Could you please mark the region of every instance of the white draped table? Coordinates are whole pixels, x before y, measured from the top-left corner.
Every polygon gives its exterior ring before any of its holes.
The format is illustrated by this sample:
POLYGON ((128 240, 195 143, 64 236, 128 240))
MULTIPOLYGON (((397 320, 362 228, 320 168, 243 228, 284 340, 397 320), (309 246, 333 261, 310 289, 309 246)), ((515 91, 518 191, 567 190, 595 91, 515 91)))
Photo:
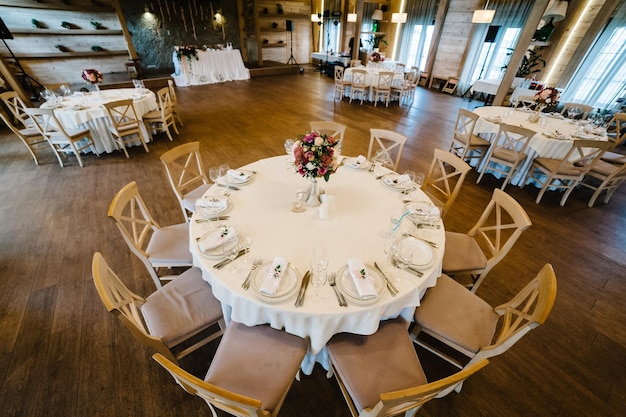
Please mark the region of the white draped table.
POLYGON ((180 87, 216 83, 230 81, 250 79, 250 72, 244 65, 241 53, 238 49, 230 49, 232 50, 197 51, 197 59, 184 57, 179 60, 176 55, 176 52, 173 53, 173 61, 175 72, 172 76, 176 85, 180 87))
MULTIPOLYGON (((309 284, 303 306, 298 308, 294 304, 297 294, 278 304, 269 304, 258 297, 252 289, 244 290, 241 286, 250 266, 235 274, 226 267, 220 270, 213 268, 216 260, 208 258, 199 252, 196 240, 208 228, 207 223, 196 223, 197 214, 192 218, 190 246, 195 265, 202 269, 204 278, 211 284, 214 294, 222 304, 226 322, 233 320, 250 326, 268 323, 273 327, 310 340, 309 352, 302 366, 303 372, 310 373, 316 361, 327 367, 328 360, 324 346, 335 333, 346 332, 369 335, 376 331, 381 320, 401 315, 410 322, 425 290, 434 285, 441 272, 445 235, 443 229, 427 230, 428 238, 438 243, 433 264, 425 270, 422 277, 388 266, 383 249, 391 216, 400 216, 404 205, 401 193, 388 187, 366 170, 352 170, 344 166, 331 176, 329 182, 321 184, 327 195, 333 195, 335 200, 328 219, 320 220, 318 208, 309 208, 304 212, 293 212, 291 208, 298 190, 305 190, 309 182, 294 172, 293 166, 289 167, 285 156, 260 160, 242 168, 256 172, 254 181, 231 193, 232 209, 228 212, 230 224, 248 224, 253 241, 250 257, 270 262, 277 256, 283 256, 299 271, 300 277, 308 270, 313 246, 322 245, 328 249, 329 262, 328 271, 335 272, 347 264, 348 259, 358 258, 368 264, 378 263, 394 282, 401 292, 393 298, 385 286, 380 298, 370 305, 363 305, 348 301, 348 307, 340 307, 331 287, 327 284, 321 288, 323 300, 316 303, 312 298, 314 288, 309 284)), ((402 223, 402 230, 418 231, 408 219, 402 223)), ((217 192, 215 185, 207 194, 217 192)), ((243 266, 242 260, 237 258, 238 265, 243 266)))
MULTIPOLYGON (((480 116, 476 124, 474 132, 480 134, 492 141, 498 132, 500 122, 523 127, 537 132, 531 139, 526 150, 527 157, 517 169, 516 173, 513 177, 511 183, 520 186, 532 164, 533 159, 537 157, 556 158, 564 158, 577 136, 586 139, 609 140, 605 135, 595 135, 585 132, 583 125, 578 125, 570 119, 566 119, 558 114, 543 114, 542 118, 546 121, 544 127, 539 123, 530 123, 529 117, 533 112, 499 106, 485 106, 472 110, 480 116)), ((484 167, 479 167, 480 172, 484 167)), ((495 175, 499 174, 489 171, 495 175)))
MULTIPOLYGON (((84 93, 76 93, 71 96, 63 97, 61 104, 53 106, 55 115, 65 128, 86 128, 90 130, 98 153, 105 152, 109 153, 117 150, 116 146, 109 128, 111 124, 106 109, 103 104, 114 101, 132 98, 137 115, 141 117, 148 112, 157 109, 156 95, 148 89, 142 91, 132 88, 113 89, 84 93)), ((142 122, 141 127, 144 131, 145 139, 149 141, 151 136, 142 122)), ((142 142, 138 141, 133 145, 140 146, 142 142)), ((45 102, 42 107, 48 107, 45 102)))
MULTIPOLYGON (((373 86, 377 84, 380 71, 394 71, 393 67, 390 67, 388 62, 387 64, 381 62, 377 64, 370 64, 366 66, 362 66, 346 68, 344 72, 344 80, 348 82, 352 82, 353 76, 353 71, 356 69, 366 69, 365 83, 370 87, 369 96, 369 101, 371 101, 373 96, 373 86)), ((401 86, 404 81, 404 73, 399 73, 395 72, 393 77, 392 86, 401 86)))

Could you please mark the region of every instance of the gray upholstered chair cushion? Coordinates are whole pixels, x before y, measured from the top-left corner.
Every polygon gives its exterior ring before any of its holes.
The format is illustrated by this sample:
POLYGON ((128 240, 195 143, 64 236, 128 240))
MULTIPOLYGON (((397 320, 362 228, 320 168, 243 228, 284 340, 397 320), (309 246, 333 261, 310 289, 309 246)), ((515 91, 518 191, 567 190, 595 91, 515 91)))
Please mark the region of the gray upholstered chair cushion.
POLYGON ((273 411, 277 406, 294 379, 306 353, 307 345, 306 340, 283 331, 277 330, 265 325, 250 327, 243 324, 231 321, 225 331, 206 376, 205 381, 235 393, 259 400, 264 410, 273 411))
POLYGON ((427 380, 409 336, 406 322, 400 318, 381 322, 379 329, 374 334, 365 336, 347 333, 334 335, 327 345, 328 352, 333 366, 346 387, 355 405, 359 411, 367 407, 374 407, 380 400, 380 394, 426 384, 427 380))
POLYGON ((189 249, 189 223, 182 223, 163 227, 155 231, 150 240, 146 248, 146 252, 152 264, 174 264, 189 260, 187 264, 192 265, 192 256, 189 249))
POLYGON ((150 334, 162 339, 166 346, 170 347, 175 346, 184 340, 215 323, 222 317, 222 310, 220 302, 214 297, 210 285, 202 279, 201 271, 197 268, 191 268, 149 296, 141 307, 145 322, 150 334))
POLYGON ((445 231, 445 250, 442 265, 443 271, 447 273, 451 273, 459 271, 476 270, 486 268, 487 259, 483 251, 473 237, 460 233, 445 231))
POLYGON ((476 352, 480 349, 491 344, 499 316, 494 311, 490 305, 453 279, 444 274, 439 277, 435 286, 428 289, 423 298, 420 305, 415 311, 415 321, 417 325, 472 352, 476 352))

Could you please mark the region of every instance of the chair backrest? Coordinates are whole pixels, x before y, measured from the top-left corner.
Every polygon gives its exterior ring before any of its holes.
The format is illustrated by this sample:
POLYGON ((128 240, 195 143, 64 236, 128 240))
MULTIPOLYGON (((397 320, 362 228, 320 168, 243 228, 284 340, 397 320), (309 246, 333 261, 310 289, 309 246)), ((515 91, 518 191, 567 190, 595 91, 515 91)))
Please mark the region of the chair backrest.
POLYGON ((415 415, 416 411, 429 401, 436 398, 440 398, 448 394, 456 386, 487 365, 488 359, 482 359, 452 375, 436 381, 422 385, 393 392, 383 393, 380 396, 380 401, 370 410, 363 410, 358 417, 388 417, 402 414, 410 410, 406 415, 415 415))
POLYGON ((335 84, 340 85, 342 85, 343 81, 344 73, 344 67, 340 65, 336 65, 334 68, 334 76, 335 84))
POLYGON ((334 147, 340 155, 344 145, 344 141, 345 131, 347 127, 346 125, 337 122, 329 121, 311 121, 310 126, 311 130, 315 130, 328 135, 332 136, 339 143, 334 147))
POLYGON ((506 255, 523 232, 531 226, 532 222, 523 208, 516 200, 500 189, 494 189, 492 198, 477 222, 467 234, 474 237, 486 248, 487 264, 472 288, 472 293, 476 290, 491 269, 506 255))
POLYGON ((206 382, 182 369, 170 360, 158 353, 153 355, 153 359, 169 372, 178 384, 190 394, 195 395, 203 399, 211 409, 214 416, 216 415, 214 407, 224 411, 232 415, 240 417, 267 417, 271 415, 268 411, 262 409, 262 404, 260 400, 244 396, 206 382))
POLYGON ((176 107, 177 105, 177 97, 176 95, 174 82, 172 79, 168 79, 168 90, 169 88, 171 102, 173 107, 176 107))
POLYGON ((469 110, 463 108, 459 108, 457 118, 455 124, 454 134, 454 138, 464 143, 469 143, 471 137, 474 133, 475 126, 480 116, 477 114, 469 110))
POLYGON ((352 72, 352 85, 355 87, 367 87, 366 80, 367 71, 363 69, 353 69, 352 72))
POLYGON ((611 119, 608 124, 609 128, 607 129, 609 133, 615 131, 615 138, 609 136, 609 139, 613 144, 609 150, 613 150, 623 142, 626 140, 626 133, 621 130, 626 128, 626 113, 615 113, 611 119))
POLYGON ((150 335, 143 318, 141 307, 144 303, 145 299, 129 290, 127 287, 109 266, 101 253, 95 252, 92 263, 92 277, 98 293, 106 309, 118 318, 137 340, 161 353, 174 361, 176 360, 173 354, 160 338, 150 335))
POLYGON ((588 105, 580 103, 568 102, 570 103, 565 103, 563 108, 561 112, 561 114, 567 116, 568 114, 568 110, 572 108, 579 108, 579 109, 583 110, 583 112, 580 118, 581 119, 587 119, 590 113, 593 109, 593 106, 588 105))
POLYGON ((172 104, 171 93, 169 87, 163 87, 157 91, 157 96, 159 100, 159 108, 164 116, 168 113, 172 111, 172 104))
POLYGON ((160 158, 165 167, 168 178, 180 204, 183 208, 183 199, 185 195, 203 184, 208 184, 209 182, 204 170, 200 155, 199 142, 191 142, 179 146, 164 153, 160 158))
POLYGON ((39 131, 46 139, 57 143, 61 141, 64 142, 71 142, 69 135, 62 126, 54 113, 53 109, 35 108, 26 108, 25 111, 30 117, 39 131))
POLYGON ((119 136, 125 129, 128 133, 129 128, 139 128, 139 118, 137 115, 132 99, 123 99, 125 100, 120 100, 104 103, 104 107, 106 108, 113 127, 119 136))
POLYGON ((352 59, 354 60, 350 60, 350 67, 356 67, 361 65, 361 60, 359 59, 352 59))
POLYGON ((612 145, 609 141, 585 140, 574 140, 572 146, 569 150, 556 170, 554 170, 556 177, 571 178, 580 178, 590 170, 594 165, 612 145), (579 171, 572 174, 570 169, 563 169, 573 165, 578 167, 579 171))
POLYGON ((378 76, 377 89, 390 90, 394 75, 394 72, 390 71, 382 71, 377 74, 379 75, 378 76))
POLYGON ((114 220, 124 239, 131 250, 144 264, 150 273, 158 289, 162 286, 148 258, 148 255, 145 250, 149 241, 153 231, 159 228, 159 226, 150 214, 144 202, 139 193, 137 185, 135 181, 131 181, 118 192, 111 202, 108 212, 108 216, 114 220))
POLYGON ((405 69, 405 64, 401 63, 396 63, 394 67, 394 72, 397 73, 401 74, 404 73, 405 69))
POLYGON ((29 123, 28 121, 29 117, 25 110, 28 107, 15 91, 8 91, 0 94, 0 98, 17 121, 24 127, 29 127, 29 123))
POLYGON ((368 149, 367 159, 370 160, 374 149, 374 144, 376 143, 381 151, 385 151, 391 156, 396 149, 396 156, 393 169, 397 172, 397 170, 404 146, 408 138, 398 133, 389 130, 379 129, 370 129, 370 141, 368 149))
POLYGON ((457 156, 444 150, 435 148, 432 162, 422 188, 434 197, 444 203, 441 215, 443 220, 448 210, 454 202, 468 173, 471 169, 471 166, 457 156))
POLYGON ((518 97, 518 101, 520 105, 525 108, 528 107, 528 108, 532 108, 536 105, 535 101, 534 96, 531 96, 521 95, 518 97))
POLYGON ((458 78, 452 77, 448 77, 448 78, 444 86, 441 91, 445 93, 453 94, 457 87, 458 82, 458 78))
MULTIPOLYGON (((493 148, 499 148, 507 150, 509 154, 515 155, 515 160, 517 161, 521 159, 525 153, 525 151, 531 139, 536 133, 535 131, 518 126, 502 123, 497 137, 492 143, 493 148)), ((489 154, 493 154, 493 149, 490 149, 489 154)))
POLYGON ((11 120, 10 121, 11 117, 2 110, 0 110, 0 118, 19 139, 25 144, 34 160, 35 164, 39 166, 39 162, 36 154, 35 153, 35 146, 41 143, 46 143, 44 137, 40 134, 39 130, 33 127, 26 129, 21 127, 15 126, 11 120), (34 135, 24 133, 29 131, 32 132, 34 135))

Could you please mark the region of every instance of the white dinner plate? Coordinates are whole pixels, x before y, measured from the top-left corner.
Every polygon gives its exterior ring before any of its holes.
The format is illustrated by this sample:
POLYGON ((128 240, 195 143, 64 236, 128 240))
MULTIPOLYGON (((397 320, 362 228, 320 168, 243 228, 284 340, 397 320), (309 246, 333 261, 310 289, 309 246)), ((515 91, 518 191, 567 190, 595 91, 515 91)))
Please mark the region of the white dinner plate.
POLYGON ((401 183, 395 182, 400 175, 395 173, 391 173, 383 176, 382 181, 384 185, 391 189, 398 191, 403 191, 412 186, 412 182, 408 181, 401 183))
POLYGON ((421 270, 429 268, 436 261, 436 256, 432 247, 424 241, 416 237, 410 236, 404 236, 395 241, 405 247, 409 247, 412 252, 411 266, 421 270))
POLYGON ((385 286, 384 279, 375 267, 369 264, 365 264, 369 276, 373 279, 373 283, 376 290, 377 297, 364 299, 360 297, 352 278, 348 270, 348 265, 344 265, 337 273, 336 278, 336 283, 338 288, 343 295, 356 304, 365 305, 375 304, 380 299, 383 290, 385 286))
POLYGON ((362 170, 366 170, 370 167, 371 163, 371 162, 366 160, 362 163, 358 163, 356 157, 348 157, 343 160, 343 165, 351 169, 362 170))
POLYGON ((260 266, 253 274, 251 281, 251 288, 254 294, 260 299, 268 303, 280 303, 286 301, 295 295, 299 287, 300 275, 298 271, 294 266, 290 264, 286 272, 282 276, 278 291, 272 296, 262 293, 260 289, 268 274, 268 270, 270 267, 272 262, 267 262, 260 266))
POLYGON ((208 195, 203 197, 199 200, 211 201, 209 200, 216 198, 225 199, 226 203, 225 207, 209 207, 202 205, 196 205, 196 211, 200 217, 204 218, 208 218, 223 214, 229 211, 232 207, 232 203, 229 197, 225 196, 216 196, 208 195))
POLYGON ((409 218, 417 222, 423 222, 426 216, 428 216, 433 208, 433 204, 428 201, 414 201, 404 205, 403 212, 408 213, 409 218))
MULTIPOLYGON (((232 240, 224 244, 217 247, 209 250, 204 251, 200 248, 198 242, 198 252, 204 256, 211 259, 224 259, 224 251, 228 251, 232 250, 237 243, 236 240, 232 240)), ((217 233, 222 233, 223 226, 234 227, 227 223, 218 221, 210 224, 208 230, 204 230, 200 237, 205 238, 217 233)))
POLYGON ((255 177, 255 175, 253 172, 245 170, 238 170, 241 172, 248 173, 249 175, 247 180, 240 180, 227 175, 224 176, 226 184, 237 186, 238 185, 244 185, 249 183, 253 181, 255 177))

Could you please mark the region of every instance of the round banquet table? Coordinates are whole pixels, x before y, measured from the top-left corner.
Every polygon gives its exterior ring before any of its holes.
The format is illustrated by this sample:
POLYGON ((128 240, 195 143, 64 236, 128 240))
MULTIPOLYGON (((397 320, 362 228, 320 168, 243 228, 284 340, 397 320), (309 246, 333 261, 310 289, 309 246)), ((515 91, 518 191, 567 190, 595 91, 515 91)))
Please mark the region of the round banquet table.
MULTIPOLYGON (((493 140, 498 132, 500 122, 523 127, 537 132, 531 139, 526 150, 527 157, 519 166, 511 181, 512 184, 520 186, 532 164, 533 159, 537 157, 556 158, 564 158, 576 138, 586 139, 607 140, 606 130, 594 128, 590 125, 584 126, 557 114, 544 113, 542 117, 545 121, 545 127, 538 123, 531 123, 528 119, 534 112, 500 106, 485 106, 472 110, 480 116, 475 126, 474 133, 480 134, 488 140, 493 140)), ((502 175, 489 170, 492 175, 502 175)), ((478 167, 479 173, 485 167, 478 167)))
MULTIPOLYGON (((141 92, 133 88, 125 88, 121 89, 114 89, 85 93, 75 93, 71 96, 63 97, 60 105, 53 106, 56 117, 65 128, 86 128, 90 130, 98 153, 106 152, 111 153, 117 149, 111 133, 109 129, 110 123, 106 109, 103 104, 114 101, 132 98, 137 115, 141 117, 149 111, 157 109, 156 95, 151 91, 146 89, 141 92)), ((148 142, 151 136, 142 122, 140 126, 144 131, 144 136, 148 142)), ((134 146, 141 146, 141 142, 137 140, 134 146)), ((45 108, 48 104, 44 103, 41 107, 45 108)))
MULTIPOLYGON (((291 210, 297 191, 306 190, 309 181, 299 176, 288 162, 287 155, 257 161, 239 169, 255 172, 253 181, 230 193, 231 208, 226 214, 230 216, 227 222, 234 226, 246 224, 253 239, 249 259, 262 258, 264 262, 270 262, 277 256, 284 256, 298 272, 299 281, 308 269, 313 246, 322 245, 327 248, 329 257, 328 272, 335 272, 347 264, 348 259, 357 258, 372 266, 375 260, 400 291, 394 298, 383 285, 380 297, 373 303, 364 305, 348 301, 348 307, 340 307, 332 288, 326 283, 320 290, 323 299, 317 303, 311 298, 315 289, 309 284, 302 307, 296 307, 294 303, 298 292, 283 302, 272 304, 265 301, 251 288, 245 291, 241 285, 251 267, 238 258, 230 265, 245 266, 237 273, 233 273, 228 266, 218 270, 213 267, 219 259, 210 259, 199 250, 196 238, 203 235, 213 222, 196 222, 201 219, 197 213, 193 216, 190 227, 190 247, 195 265, 202 269, 204 278, 212 287, 214 295, 221 301, 226 322, 233 320, 250 326, 269 323, 273 327, 310 340, 309 351, 302 365, 303 372, 310 373, 316 361, 328 369, 328 360, 324 347, 327 341, 336 333, 373 334, 377 329, 380 321, 401 315, 408 321, 412 320, 413 313, 426 289, 435 285, 440 274, 445 240, 443 225, 440 221, 440 229, 418 229, 407 219, 401 223, 400 231, 411 231, 437 243, 432 264, 423 271, 423 277, 389 266, 383 249, 391 216, 400 216, 405 204, 402 199, 404 194, 385 185, 382 180, 376 180, 373 173, 341 166, 328 183, 321 182, 327 196, 335 196, 327 219, 320 219, 319 208, 308 208, 303 212, 295 212, 291 210)), ((214 185, 206 194, 212 195, 226 189, 214 185)), ((428 200, 425 194, 418 190, 416 200, 428 200)))

